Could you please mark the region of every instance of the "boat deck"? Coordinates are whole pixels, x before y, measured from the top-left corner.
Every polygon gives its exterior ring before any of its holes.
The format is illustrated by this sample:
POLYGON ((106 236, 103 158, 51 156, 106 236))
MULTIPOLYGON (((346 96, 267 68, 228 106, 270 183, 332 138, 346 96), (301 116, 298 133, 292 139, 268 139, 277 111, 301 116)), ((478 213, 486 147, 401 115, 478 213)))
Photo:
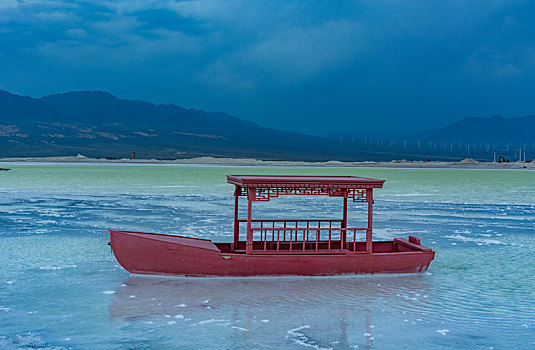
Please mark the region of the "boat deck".
MULTIPOLYGON (((341 249, 340 241, 322 241, 317 243, 314 241, 305 242, 299 241, 271 242, 269 241, 265 242, 262 241, 258 242, 253 242, 253 254, 349 254, 367 254, 365 242, 347 242, 345 248, 341 249)), ((388 253, 418 251, 424 251, 428 249, 418 244, 420 242, 413 242, 399 237, 392 241, 373 241, 373 253, 388 253)), ((240 241, 236 247, 231 243, 214 243, 217 247, 223 253, 246 254, 246 241, 240 241)))

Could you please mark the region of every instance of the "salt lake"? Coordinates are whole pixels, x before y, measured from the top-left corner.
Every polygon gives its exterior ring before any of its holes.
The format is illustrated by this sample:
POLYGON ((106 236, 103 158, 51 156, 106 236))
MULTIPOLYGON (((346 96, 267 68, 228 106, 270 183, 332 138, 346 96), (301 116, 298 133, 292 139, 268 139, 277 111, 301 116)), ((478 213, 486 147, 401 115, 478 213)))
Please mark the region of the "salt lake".
MULTIPOLYGON (((0 349, 393 349, 431 348, 436 349, 535 349, 535 171, 518 170, 400 169, 311 167, 257 167, 108 164, 1 163, 11 171, 0 173, 0 349), (437 254, 427 273, 417 274, 328 277, 204 278, 177 278, 131 275, 119 266, 110 251, 108 228, 187 235, 217 241, 232 240, 233 186, 226 183, 225 174, 355 175, 387 180, 383 189, 375 191, 374 238, 383 239, 416 235, 437 254)), ((341 205, 334 198, 310 201, 303 198, 277 199, 262 205, 265 218, 339 218, 341 205)), ((349 222, 357 225, 366 219, 365 207, 357 203, 350 205, 349 222)))

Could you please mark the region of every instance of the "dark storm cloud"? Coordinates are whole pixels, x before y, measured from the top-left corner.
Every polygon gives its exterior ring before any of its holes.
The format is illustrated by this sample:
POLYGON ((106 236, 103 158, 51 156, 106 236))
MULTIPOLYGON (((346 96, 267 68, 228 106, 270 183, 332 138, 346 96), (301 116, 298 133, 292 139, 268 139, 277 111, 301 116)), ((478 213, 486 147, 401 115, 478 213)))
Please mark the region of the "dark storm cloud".
POLYGON ((143 99, 211 110, 223 110, 266 125, 319 133, 343 127, 371 129, 406 130, 439 126, 469 115, 490 115, 499 113, 512 116, 534 113, 535 43, 535 6, 532 2, 490 1, 414 1, 410 2, 382 1, 205 1, 24 1, 3 0, 0 5, 0 88, 24 94, 40 95, 69 90, 92 89, 107 90, 121 97, 143 99))

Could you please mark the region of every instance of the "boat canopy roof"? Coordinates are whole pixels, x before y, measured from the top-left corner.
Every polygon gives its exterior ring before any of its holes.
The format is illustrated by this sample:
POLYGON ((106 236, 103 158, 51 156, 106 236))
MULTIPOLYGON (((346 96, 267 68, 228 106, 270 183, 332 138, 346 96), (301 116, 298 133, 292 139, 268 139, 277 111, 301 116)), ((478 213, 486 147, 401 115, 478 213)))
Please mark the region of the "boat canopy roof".
POLYGON ((279 188, 322 188, 345 189, 355 189, 382 188, 385 180, 376 179, 352 176, 303 176, 281 175, 227 175, 227 179, 228 183, 245 188, 270 188, 274 187, 279 188))

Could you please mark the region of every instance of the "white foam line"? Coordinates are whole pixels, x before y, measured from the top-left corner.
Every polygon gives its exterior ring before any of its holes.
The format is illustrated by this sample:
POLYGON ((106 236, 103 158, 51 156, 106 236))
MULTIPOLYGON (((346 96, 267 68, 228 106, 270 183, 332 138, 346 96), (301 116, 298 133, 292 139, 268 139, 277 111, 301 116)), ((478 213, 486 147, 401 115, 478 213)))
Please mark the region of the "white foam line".
POLYGON ((449 238, 459 240, 465 242, 472 242, 480 244, 484 244, 486 245, 490 244, 505 245, 506 243, 493 239, 485 239, 474 237, 466 237, 458 234, 456 235, 452 235, 444 236, 445 238, 449 238))
POLYGON ((193 326, 201 325, 217 322, 224 322, 227 320, 219 319, 209 319, 211 320, 207 320, 201 321, 197 323, 193 324, 193 326))
POLYGON ((60 266, 42 266, 38 268, 41 270, 60 270, 68 268, 75 268, 78 266, 76 265, 62 265, 60 266))
POLYGON ((304 325, 287 331, 287 334, 290 336, 297 338, 298 339, 290 339, 293 341, 297 344, 302 346, 309 347, 319 350, 331 350, 334 348, 324 348, 317 345, 302 333, 298 331, 311 328, 310 327, 310 325, 304 325))

